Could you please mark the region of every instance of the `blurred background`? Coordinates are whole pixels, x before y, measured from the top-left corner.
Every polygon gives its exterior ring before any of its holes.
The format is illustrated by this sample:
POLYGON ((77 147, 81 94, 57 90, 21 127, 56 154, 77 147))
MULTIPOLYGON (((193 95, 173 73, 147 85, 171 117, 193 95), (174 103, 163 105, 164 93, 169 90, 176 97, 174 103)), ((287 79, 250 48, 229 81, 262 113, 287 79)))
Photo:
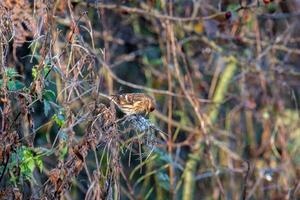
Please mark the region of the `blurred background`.
POLYGON ((300 199, 300 121, 299 116, 300 72, 300 0, 115 0, 16 0, 1 0, 0 5, 0 165, 0 199, 273 199, 300 199), (156 98, 156 110, 147 116, 125 116, 106 96, 124 93, 144 93, 156 98))

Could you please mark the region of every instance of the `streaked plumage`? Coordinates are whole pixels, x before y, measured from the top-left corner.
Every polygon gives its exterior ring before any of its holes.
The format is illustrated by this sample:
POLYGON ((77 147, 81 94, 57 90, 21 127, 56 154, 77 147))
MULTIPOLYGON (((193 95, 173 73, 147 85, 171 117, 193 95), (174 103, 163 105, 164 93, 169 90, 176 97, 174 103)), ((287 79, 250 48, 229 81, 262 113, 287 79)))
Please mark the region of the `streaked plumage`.
POLYGON ((143 93, 126 93, 128 94, 114 95, 110 96, 112 101, 121 109, 121 111, 128 115, 135 114, 144 114, 146 115, 151 112, 155 110, 155 100, 150 96, 143 93))

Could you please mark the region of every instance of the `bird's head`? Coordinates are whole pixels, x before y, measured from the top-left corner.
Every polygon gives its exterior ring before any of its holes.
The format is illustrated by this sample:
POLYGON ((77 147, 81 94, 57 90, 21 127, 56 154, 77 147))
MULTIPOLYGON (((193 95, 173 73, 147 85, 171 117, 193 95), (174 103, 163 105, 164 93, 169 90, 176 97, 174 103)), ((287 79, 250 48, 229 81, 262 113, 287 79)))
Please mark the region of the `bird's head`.
POLYGON ((147 106, 146 115, 150 114, 149 113, 154 111, 156 107, 155 101, 154 98, 153 98, 149 96, 147 103, 148 105, 147 106))

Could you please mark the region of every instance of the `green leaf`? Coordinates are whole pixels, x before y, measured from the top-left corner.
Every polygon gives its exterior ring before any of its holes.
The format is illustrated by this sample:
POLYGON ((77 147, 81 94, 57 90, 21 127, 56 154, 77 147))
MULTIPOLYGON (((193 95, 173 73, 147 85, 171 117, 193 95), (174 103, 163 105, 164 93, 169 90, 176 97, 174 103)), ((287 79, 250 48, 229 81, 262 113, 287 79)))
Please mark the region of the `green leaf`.
POLYGON ((21 169, 21 173, 25 173, 23 174, 28 175, 33 172, 35 165, 32 151, 31 149, 26 147, 22 147, 20 158, 21 158, 21 163, 20 167, 21 169))
POLYGON ((14 91, 19 90, 25 87, 25 85, 21 82, 17 80, 9 80, 7 83, 8 90, 10 91, 14 91))
POLYGON ((64 125, 65 121, 64 115, 60 113, 61 114, 56 115, 58 114, 54 114, 52 117, 52 121, 53 119, 59 127, 60 125, 60 127, 64 125))
POLYGON ((9 91, 13 91, 16 90, 15 82, 13 80, 9 80, 7 83, 7 86, 9 91))
POLYGON ((15 86, 16 90, 19 90, 24 88, 25 87, 24 83, 21 82, 17 80, 15 82, 15 86))
POLYGON ((28 174, 29 174, 29 173, 34 171, 35 165, 34 159, 32 158, 28 159, 27 161, 26 163, 25 161, 23 166, 26 166, 28 168, 27 171, 24 172, 28 174))
POLYGON ((34 80, 36 80, 37 76, 37 69, 38 68, 34 67, 32 69, 32 75, 34 80))
POLYGON ((55 92, 51 90, 44 90, 43 93, 43 98, 48 101, 55 101, 56 97, 55 92))
POLYGON ((35 158, 35 162, 37 166, 40 171, 43 171, 43 162, 41 158, 40 157, 36 157, 38 158, 35 158))
POLYGON ((46 76, 49 72, 51 68, 51 64, 50 63, 44 66, 44 75, 46 76))
POLYGON ((7 77, 12 78, 19 76, 18 75, 18 74, 14 68, 7 68, 5 71, 7 77))
POLYGON ((20 155, 19 156, 21 160, 21 172, 22 172, 27 176, 31 176, 36 165, 41 171, 43 168, 43 164, 41 156, 42 155, 38 153, 38 151, 34 153, 34 151, 30 148, 26 147, 22 146, 24 147, 21 147, 20 155))
MULTIPOLYGON (((41 75, 41 70, 38 70, 37 68, 38 66, 37 65, 33 67, 32 70, 32 75, 34 79, 35 81, 40 73, 41 75)), ((49 64, 45 64, 43 68, 43 76, 47 76, 45 75, 48 74, 51 68, 51 65, 49 64)))
POLYGON ((278 7, 277 3, 271 2, 273 3, 268 4, 268 12, 272 13, 277 12, 275 11, 279 8, 278 7))
POLYGON ((50 109, 51 111, 51 106, 49 102, 50 101, 45 100, 43 101, 44 105, 44 112, 45 116, 48 116, 50 109))

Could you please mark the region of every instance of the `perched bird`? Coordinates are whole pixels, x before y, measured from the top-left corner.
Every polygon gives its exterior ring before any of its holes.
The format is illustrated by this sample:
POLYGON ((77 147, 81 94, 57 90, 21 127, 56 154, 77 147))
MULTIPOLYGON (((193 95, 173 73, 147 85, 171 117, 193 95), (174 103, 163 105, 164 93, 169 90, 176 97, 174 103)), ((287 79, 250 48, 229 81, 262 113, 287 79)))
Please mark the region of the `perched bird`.
POLYGON ((111 94, 110 98, 120 109, 123 112, 127 115, 136 114, 142 115, 144 114, 146 115, 151 112, 155 110, 155 100, 150 96, 146 94, 142 93, 126 93, 128 94, 112 95, 111 94))

